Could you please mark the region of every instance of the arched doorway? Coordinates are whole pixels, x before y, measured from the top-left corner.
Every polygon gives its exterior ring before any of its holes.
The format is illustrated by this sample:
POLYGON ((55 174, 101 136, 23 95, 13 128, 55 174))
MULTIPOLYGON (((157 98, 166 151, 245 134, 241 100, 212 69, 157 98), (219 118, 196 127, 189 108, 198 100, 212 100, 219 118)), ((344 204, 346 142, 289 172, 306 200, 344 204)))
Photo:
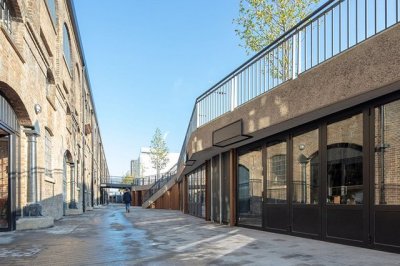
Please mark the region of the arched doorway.
MULTIPOLYGON (((16 199, 17 187, 19 187, 19 170, 20 166, 19 157, 20 147, 19 143, 20 125, 16 112, 8 101, 0 94, 0 231, 14 230, 16 226, 16 215, 17 203, 16 199)), ((3 93, 3 89, 6 85, 0 82, 0 92, 3 93)), ((14 91, 8 87, 8 94, 12 94, 14 91)), ((24 122, 29 121, 25 115, 24 122)), ((19 110, 23 112, 25 109, 21 107, 19 110)), ((14 102, 18 102, 17 99, 14 98, 14 102)))
POLYGON ((9 230, 11 225, 11 207, 10 196, 11 185, 8 171, 9 163, 9 135, 5 130, 0 129, 0 230, 9 230))

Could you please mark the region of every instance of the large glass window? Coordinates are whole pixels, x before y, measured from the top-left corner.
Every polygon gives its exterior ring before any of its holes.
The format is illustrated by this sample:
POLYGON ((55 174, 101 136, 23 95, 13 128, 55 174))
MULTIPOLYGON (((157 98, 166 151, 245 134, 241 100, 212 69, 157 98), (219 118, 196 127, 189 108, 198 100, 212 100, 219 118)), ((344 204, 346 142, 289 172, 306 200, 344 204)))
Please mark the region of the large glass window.
POLYGON ((267 203, 277 204, 280 203, 285 203, 287 198, 287 175, 286 170, 287 154, 287 146, 286 142, 280 142, 280 143, 267 147, 267 162, 266 191, 267 203))
POLYGON ((240 224, 262 227, 262 218, 261 220, 262 209, 263 176, 262 155, 261 148, 257 148, 239 155, 238 164, 238 179, 237 183, 238 201, 238 223, 240 224))
POLYGON ((205 217, 205 166, 201 166, 189 174, 187 175, 188 187, 188 202, 189 214, 200 217, 205 217))
POLYGON ((318 154, 319 146, 319 132, 317 128, 315 130, 293 137, 293 190, 292 199, 294 203, 311 204, 318 204, 319 188, 319 152, 318 154))
POLYGON ((375 108, 375 204, 386 205, 400 205, 400 112, 400 100, 375 108))
POLYGON ((220 210, 221 212, 220 203, 220 156, 216 156, 212 158, 211 162, 212 164, 211 175, 212 185, 211 183, 212 204, 211 219, 215 221, 220 221, 220 210))
POLYGON ((229 222, 230 218, 230 152, 226 152, 221 155, 221 183, 222 205, 222 218, 223 222, 229 222))
POLYGON ((7 0, 0 0, 0 23, 2 23, 5 27, 8 32, 9 33, 11 34, 12 33, 11 24, 11 17, 9 4, 7 0))
POLYGON ((56 7, 56 5, 55 0, 47 0, 47 4, 51 18, 55 26, 57 24, 56 7))
POLYGON ((72 70, 72 63, 71 52, 70 35, 67 27, 65 23, 63 27, 63 43, 64 57, 66 61, 68 67, 71 72, 72 70))
POLYGON ((358 114, 350 118, 328 125, 327 130, 327 191, 328 193, 327 202, 333 204, 363 204, 363 151, 362 147, 363 141, 363 125, 362 114, 358 114))

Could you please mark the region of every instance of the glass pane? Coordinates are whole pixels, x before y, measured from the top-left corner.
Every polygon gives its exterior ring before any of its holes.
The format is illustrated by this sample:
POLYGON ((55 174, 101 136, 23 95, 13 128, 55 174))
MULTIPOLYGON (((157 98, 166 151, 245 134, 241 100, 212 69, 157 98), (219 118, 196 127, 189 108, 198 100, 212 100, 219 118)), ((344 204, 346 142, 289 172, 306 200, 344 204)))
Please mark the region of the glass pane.
POLYGON ((220 188, 219 161, 219 156, 216 156, 212 158, 212 191, 212 206, 211 219, 215 221, 220 221, 220 188))
POLYGON ((47 2, 50 13, 52 19, 54 24, 56 24, 56 9, 55 0, 47 0, 47 2))
POLYGON ((243 224, 261 227, 262 223, 261 215, 262 213, 262 202, 263 180, 263 175, 262 156, 261 147, 248 152, 239 156, 237 191, 238 191, 238 223, 243 224))
POLYGON ((63 42, 64 56, 69 69, 70 71, 72 66, 71 52, 70 41, 70 37, 69 33, 65 24, 64 23, 63 32, 63 42))
POLYGON ((0 228, 9 228, 9 221, 8 212, 9 214, 8 206, 9 194, 8 196, 9 182, 8 173, 7 171, 9 162, 8 161, 9 156, 8 155, 8 145, 9 147, 8 137, 2 136, 0 139, 0 228))
POLYGON ((327 202, 333 204, 363 204, 363 169, 362 164, 363 154, 362 147, 363 141, 362 128, 363 130, 362 114, 358 114, 348 119, 344 120, 328 125, 327 130, 327 178, 327 194, 328 192, 327 202))
POLYGON ((282 142, 267 148, 267 164, 266 189, 267 203, 279 204, 280 203, 286 203, 287 195, 287 186, 286 182, 287 178, 286 175, 286 156, 287 147, 286 142, 282 142))
POLYGON ((226 152, 222 154, 222 161, 221 170, 222 176, 221 175, 222 190, 222 212, 223 222, 229 222, 230 214, 230 167, 229 169, 230 163, 230 152, 226 152))
POLYGON ((400 114, 399 116, 400 101, 395 101, 375 109, 375 204, 386 205, 400 205, 400 169, 399 165, 400 159, 400 136, 399 132, 400 124, 400 114))
POLYGON ((206 168, 204 165, 201 169, 201 217, 205 217, 205 199, 206 181, 205 176, 206 168))
POLYGON ((292 198, 294 203, 313 204, 318 204, 319 200, 319 136, 318 129, 293 137, 293 196, 292 198))

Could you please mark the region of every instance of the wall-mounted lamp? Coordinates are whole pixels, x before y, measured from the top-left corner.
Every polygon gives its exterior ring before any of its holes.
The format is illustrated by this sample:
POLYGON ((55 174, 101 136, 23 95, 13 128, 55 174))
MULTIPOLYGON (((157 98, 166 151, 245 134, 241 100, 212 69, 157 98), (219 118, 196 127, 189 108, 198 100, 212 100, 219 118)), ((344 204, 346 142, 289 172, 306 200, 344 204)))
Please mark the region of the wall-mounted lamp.
POLYGON ((39 104, 35 104, 34 107, 35 113, 37 114, 41 113, 42 109, 40 105, 39 104))
POLYGON ((299 150, 301 150, 301 151, 305 149, 305 144, 300 144, 299 146, 299 150))

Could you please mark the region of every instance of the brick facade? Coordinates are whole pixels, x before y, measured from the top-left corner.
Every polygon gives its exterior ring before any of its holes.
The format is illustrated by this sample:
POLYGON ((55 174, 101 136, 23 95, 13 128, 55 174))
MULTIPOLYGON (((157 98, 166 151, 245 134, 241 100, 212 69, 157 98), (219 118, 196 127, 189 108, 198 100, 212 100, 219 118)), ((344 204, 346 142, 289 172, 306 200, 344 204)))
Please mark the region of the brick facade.
POLYGON ((56 20, 52 19, 47 0, 16 0, 7 2, 11 8, 12 24, 12 31, 8 32, 4 24, 0 22, 0 93, 8 102, 16 114, 21 127, 19 132, 11 132, 19 137, 16 149, 21 159, 17 161, 19 170, 18 174, 16 208, 18 213, 27 203, 26 193, 28 184, 27 163, 28 158, 27 129, 35 129, 38 135, 36 139, 37 171, 37 197, 43 208, 43 214, 51 216, 57 219, 68 213, 70 203, 75 201, 78 212, 83 212, 83 200, 87 209, 100 203, 100 182, 109 176, 90 87, 85 69, 85 63, 73 13, 72 3, 68 0, 55 0, 56 20), (68 66, 62 43, 68 38, 64 33, 64 27, 68 29, 71 62, 68 66), (50 149, 46 148, 45 137, 47 131, 50 136, 50 149), (50 152, 50 162, 46 162, 46 152, 50 152), (38 104, 41 108, 41 112, 34 112, 38 104), (85 190, 85 198, 82 197, 85 190))

